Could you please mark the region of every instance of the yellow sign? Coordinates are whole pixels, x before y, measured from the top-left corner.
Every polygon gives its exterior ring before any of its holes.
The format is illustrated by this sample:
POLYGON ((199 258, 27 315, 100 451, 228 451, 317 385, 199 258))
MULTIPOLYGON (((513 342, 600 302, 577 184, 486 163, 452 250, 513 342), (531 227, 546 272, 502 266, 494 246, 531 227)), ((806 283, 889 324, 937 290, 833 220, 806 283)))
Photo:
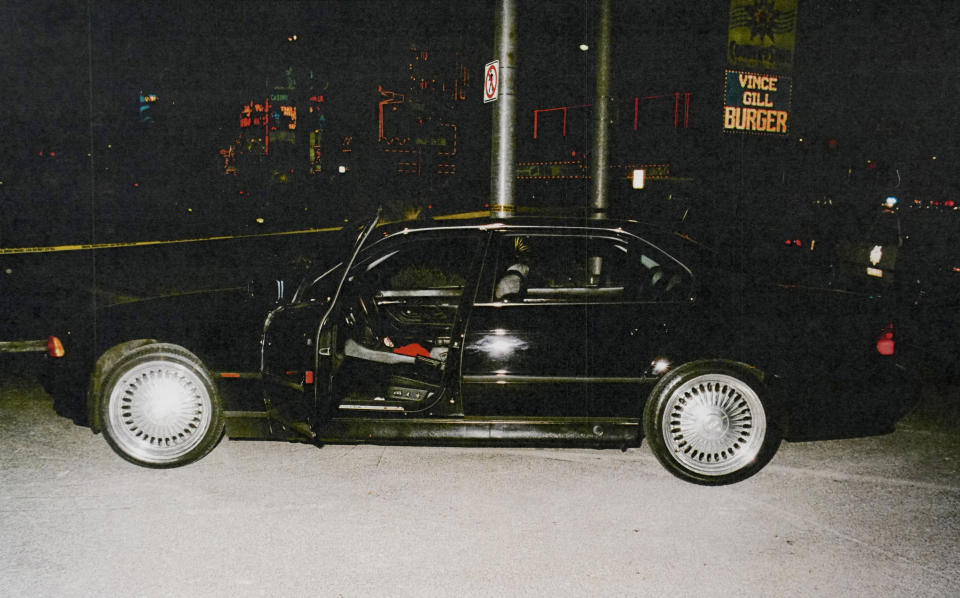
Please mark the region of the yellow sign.
POLYGON ((792 71, 794 59, 797 15, 797 0, 731 0, 730 5, 728 32, 727 57, 728 64, 733 68, 787 72, 792 71))

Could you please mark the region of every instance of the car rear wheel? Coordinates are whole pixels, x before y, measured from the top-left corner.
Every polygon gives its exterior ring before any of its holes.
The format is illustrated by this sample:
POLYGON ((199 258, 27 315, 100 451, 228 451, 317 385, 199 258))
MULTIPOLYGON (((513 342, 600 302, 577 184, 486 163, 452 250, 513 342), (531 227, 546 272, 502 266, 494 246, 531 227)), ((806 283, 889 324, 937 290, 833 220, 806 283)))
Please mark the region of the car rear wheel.
POLYGON ((163 468, 184 465, 200 459, 212 450, 222 435, 224 424, 221 404, 210 375, 196 356, 179 346, 161 343, 156 343, 135 348, 117 361, 106 375, 101 393, 100 416, 105 437, 115 452, 128 461, 147 467, 163 468))
POLYGON ((721 363, 693 363, 681 367, 664 377, 653 390, 644 411, 644 430, 647 441, 658 460, 673 474, 687 481, 707 485, 721 485, 740 481, 754 474, 769 462, 779 446, 781 435, 761 397, 762 387, 758 378, 744 368, 721 363))

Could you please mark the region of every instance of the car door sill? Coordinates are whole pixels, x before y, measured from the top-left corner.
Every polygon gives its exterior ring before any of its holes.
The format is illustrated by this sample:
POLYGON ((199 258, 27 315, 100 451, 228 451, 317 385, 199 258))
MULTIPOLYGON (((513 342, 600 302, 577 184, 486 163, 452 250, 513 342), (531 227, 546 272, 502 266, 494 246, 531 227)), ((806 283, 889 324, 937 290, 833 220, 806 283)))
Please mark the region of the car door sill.
POLYGON ((323 442, 400 443, 468 445, 511 444, 517 445, 572 444, 595 446, 632 446, 638 443, 642 432, 639 418, 541 417, 506 417, 474 416, 458 418, 404 417, 395 415, 383 418, 366 418, 342 413, 317 430, 317 439, 323 442))

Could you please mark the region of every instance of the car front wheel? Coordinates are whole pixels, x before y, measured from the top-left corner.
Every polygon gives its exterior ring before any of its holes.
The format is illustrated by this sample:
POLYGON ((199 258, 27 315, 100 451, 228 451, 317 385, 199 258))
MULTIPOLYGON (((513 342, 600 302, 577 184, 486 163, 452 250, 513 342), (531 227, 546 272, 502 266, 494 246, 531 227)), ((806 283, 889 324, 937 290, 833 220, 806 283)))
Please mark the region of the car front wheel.
POLYGON ((745 368, 725 363, 691 363, 676 369, 661 380, 654 389, 644 409, 644 433, 650 447, 663 466, 679 478, 698 484, 719 485, 740 481, 754 474, 769 462, 779 446, 781 435, 761 398, 762 386, 758 378, 745 368))
POLYGON ((196 356, 179 346, 161 343, 154 343, 135 348, 120 358, 106 374, 100 397, 100 416, 105 437, 113 450, 126 460, 142 466, 158 468, 175 467, 196 461, 211 451, 220 439, 224 426, 221 404, 210 375, 196 356))

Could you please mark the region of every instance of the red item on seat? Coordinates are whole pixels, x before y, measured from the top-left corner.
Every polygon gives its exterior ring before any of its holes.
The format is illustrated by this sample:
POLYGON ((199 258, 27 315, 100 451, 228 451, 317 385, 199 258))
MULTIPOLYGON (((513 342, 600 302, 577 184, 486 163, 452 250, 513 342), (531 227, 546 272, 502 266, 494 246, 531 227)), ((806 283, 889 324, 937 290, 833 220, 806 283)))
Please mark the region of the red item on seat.
POLYGON ((422 346, 418 343, 412 343, 400 347, 394 348, 392 352, 399 354, 411 356, 417 356, 430 357, 430 353, 422 346))

